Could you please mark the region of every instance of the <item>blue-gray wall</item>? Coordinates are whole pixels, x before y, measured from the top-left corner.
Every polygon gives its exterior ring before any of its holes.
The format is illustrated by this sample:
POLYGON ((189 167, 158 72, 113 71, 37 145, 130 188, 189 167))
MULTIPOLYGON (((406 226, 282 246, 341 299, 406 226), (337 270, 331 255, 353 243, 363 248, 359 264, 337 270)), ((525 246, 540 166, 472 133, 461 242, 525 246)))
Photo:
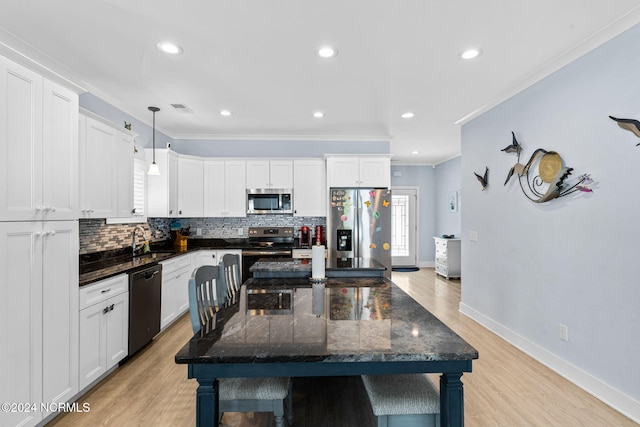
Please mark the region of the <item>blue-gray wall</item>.
POLYGON ((640 422, 640 261, 640 201, 638 197, 640 158, 639 138, 617 126, 608 115, 640 119, 640 26, 636 26, 467 124, 462 128, 462 310, 544 363, 636 420, 640 422), (512 130, 523 147, 522 157, 525 162, 537 147, 557 151, 574 171, 569 180, 583 173, 591 173, 595 181, 594 194, 579 193, 543 204, 535 204, 524 197, 515 177, 504 187, 506 174, 516 161, 516 155, 499 151, 511 143, 512 130), (489 188, 482 193, 473 172, 483 170, 486 165, 490 170, 489 188), (569 342, 559 339, 560 324, 568 326, 569 342), (470 230, 478 233, 477 241, 468 240, 470 230))
MULTIPOLYGON (((79 100, 80 107, 96 114, 116 124, 124 125, 125 121, 132 124, 131 130, 138 135, 135 142, 137 148, 152 148, 152 127, 128 114, 116 108, 90 93, 85 93, 80 95, 79 100)), ((172 140, 166 135, 158 131, 156 133, 156 148, 166 148, 166 142, 172 140)), ((152 113, 149 111, 149 123, 152 123, 152 113)), ((158 117, 156 117, 156 122, 158 121, 158 117)))
POLYGON ((460 181, 461 158, 457 157, 453 159, 435 166, 417 165, 391 165, 391 183, 392 187, 418 188, 418 265, 424 267, 434 267, 435 249, 433 237, 445 234, 453 234, 459 238, 461 230, 461 199, 459 199, 459 208, 457 212, 453 213, 449 211, 448 202, 450 192, 459 192, 461 187, 460 181))
POLYGON ((434 260, 435 254, 433 238, 435 232, 436 212, 434 201, 436 192, 435 168, 428 166, 405 165, 391 165, 391 184, 392 188, 397 187, 418 188, 418 230, 419 234, 418 241, 418 266, 434 266, 434 260))
POLYGON ((172 149, 182 154, 194 155, 206 157, 268 157, 272 158, 283 157, 317 157, 321 158, 326 154, 389 154, 390 147, 388 141, 334 141, 260 140, 174 140, 172 149))
POLYGON ((459 238, 461 231, 461 214, 463 202, 460 192, 461 188, 461 158, 457 157, 436 166, 436 193, 435 197, 436 213, 435 235, 440 236, 444 234, 450 235, 454 235, 459 238), (449 209, 449 203, 450 193, 456 193, 458 202, 458 209, 454 212, 449 209))

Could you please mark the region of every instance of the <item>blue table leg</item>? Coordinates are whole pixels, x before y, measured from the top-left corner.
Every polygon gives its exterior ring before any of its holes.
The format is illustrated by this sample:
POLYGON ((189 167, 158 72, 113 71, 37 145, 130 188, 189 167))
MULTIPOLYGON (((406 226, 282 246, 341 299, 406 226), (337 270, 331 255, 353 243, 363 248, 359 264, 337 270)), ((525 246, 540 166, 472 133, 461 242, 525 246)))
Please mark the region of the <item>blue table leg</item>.
POLYGON ((457 373, 445 373, 440 376, 440 385, 441 427, 464 427, 464 407, 463 384, 460 379, 462 372, 457 373))
POLYGON ((218 379, 198 379, 198 380, 199 385, 197 389, 196 400, 196 426, 200 427, 208 426, 219 427, 219 394, 218 379))

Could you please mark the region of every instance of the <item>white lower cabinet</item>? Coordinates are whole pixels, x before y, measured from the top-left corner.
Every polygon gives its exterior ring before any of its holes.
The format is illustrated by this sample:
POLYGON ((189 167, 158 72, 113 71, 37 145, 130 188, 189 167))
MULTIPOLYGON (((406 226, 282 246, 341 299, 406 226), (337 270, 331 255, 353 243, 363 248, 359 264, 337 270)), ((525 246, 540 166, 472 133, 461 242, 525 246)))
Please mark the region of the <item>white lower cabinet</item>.
POLYGON ((188 281, 191 276, 192 271, 191 260, 191 255, 187 254, 162 262, 162 285, 161 308, 161 330, 163 330, 177 319, 178 317, 189 309, 188 288, 188 281))
MULTIPOLYGON (((192 254, 192 269, 205 265, 217 265, 223 261, 223 257, 227 254, 238 255, 240 263, 239 267, 240 271, 240 274, 242 274, 242 250, 238 249, 230 249, 210 250, 201 250, 197 251, 192 254)), ((239 280, 243 281, 242 276, 239 280)))
POLYGON ((64 403, 78 393, 78 221, 45 221, 41 222, 0 222, 0 379, 0 401, 19 404, 30 403, 39 405, 35 411, 0 412, 0 426, 34 426, 50 413, 41 411, 40 403, 49 404, 64 403))
POLYGON ((83 287, 80 291, 80 390, 85 388, 100 377, 128 355, 128 331, 129 309, 128 275, 123 274, 83 287))

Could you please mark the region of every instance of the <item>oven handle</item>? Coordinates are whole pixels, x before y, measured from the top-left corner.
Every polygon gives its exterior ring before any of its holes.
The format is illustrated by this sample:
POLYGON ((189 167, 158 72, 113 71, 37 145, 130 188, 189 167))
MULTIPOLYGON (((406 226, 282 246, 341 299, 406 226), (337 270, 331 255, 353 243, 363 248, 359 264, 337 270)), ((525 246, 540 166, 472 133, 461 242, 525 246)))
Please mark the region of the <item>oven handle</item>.
POLYGON ((264 256, 285 255, 290 257, 292 255, 292 251, 290 250, 272 250, 268 251, 264 250, 243 250, 242 253, 243 256, 264 256))

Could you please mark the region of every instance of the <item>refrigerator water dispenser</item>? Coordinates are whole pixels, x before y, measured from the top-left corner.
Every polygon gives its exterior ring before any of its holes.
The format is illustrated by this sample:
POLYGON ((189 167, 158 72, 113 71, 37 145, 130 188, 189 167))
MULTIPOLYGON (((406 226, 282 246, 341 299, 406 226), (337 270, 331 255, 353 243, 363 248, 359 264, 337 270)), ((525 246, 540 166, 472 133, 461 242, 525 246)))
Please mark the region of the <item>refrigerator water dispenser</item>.
POLYGON ((337 251, 352 251, 352 230, 338 229, 337 232, 337 251))

